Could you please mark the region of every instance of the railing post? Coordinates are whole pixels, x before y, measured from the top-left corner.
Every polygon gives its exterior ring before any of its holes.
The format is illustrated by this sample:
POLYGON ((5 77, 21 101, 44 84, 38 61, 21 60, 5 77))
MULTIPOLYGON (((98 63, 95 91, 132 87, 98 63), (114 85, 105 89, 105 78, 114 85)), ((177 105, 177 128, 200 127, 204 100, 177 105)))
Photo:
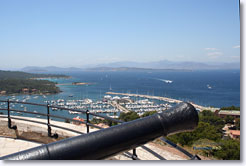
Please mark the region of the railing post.
POLYGON ((113 122, 111 121, 109 121, 109 127, 111 127, 113 122))
POLYGON ((86 113, 86 121, 87 133, 89 133, 89 110, 87 110, 86 113))
POLYGON ((136 148, 134 148, 133 151, 132 159, 135 160, 136 160, 137 156, 136 152, 136 148))
POLYGON ((49 104, 47 104, 47 122, 48 132, 48 136, 51 137, 51 133, 50 120, 50 115, 49 117, 50 112, 49 108, 49 104))
POLYGON ((11 130, 11 125, 10 112, 10 102, 8 98, 7 102, 7 106, 8 114, 8 126, 11 130))
POLYGON ((8 117, 8 127, 9 129, 13 129, 16 130, 17 128, 17 126, 16 125, 12 126, 10 115, 10 101, 8 98, 7 103, 8 117))

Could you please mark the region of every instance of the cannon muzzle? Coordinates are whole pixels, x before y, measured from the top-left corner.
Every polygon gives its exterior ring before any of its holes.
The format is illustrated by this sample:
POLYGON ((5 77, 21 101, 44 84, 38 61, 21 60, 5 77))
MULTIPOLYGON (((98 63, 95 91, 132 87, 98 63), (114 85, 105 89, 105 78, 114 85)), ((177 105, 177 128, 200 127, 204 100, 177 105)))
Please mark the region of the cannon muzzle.
POLYGON ((175 133, 193 130, 198 124, 198 114, 195 108, 191 104, 187 103, 181 103, 177 105, 177 106, 162 112, 143 118, 138 119, 133 121, 123 123, 119 125, 104 129, 99 130, 91 133, 70 138, 37 147, 13 154, 0 158, 2 160, 60 160, 58 159, 66 160, 79 159, 88 160, 104 159, 117 154, 137 147, 155 139, 161 136, 164 136, 175 133))

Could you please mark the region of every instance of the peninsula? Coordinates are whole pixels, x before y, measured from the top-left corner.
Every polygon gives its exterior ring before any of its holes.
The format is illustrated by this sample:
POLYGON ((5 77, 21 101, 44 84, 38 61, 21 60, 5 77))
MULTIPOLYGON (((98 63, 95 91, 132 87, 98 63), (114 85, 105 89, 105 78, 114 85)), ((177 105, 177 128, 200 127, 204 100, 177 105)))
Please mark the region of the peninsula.
POLYGON ((53 82, 46 80, 41 80, 38 78, 67 78, 69 77, 64 75, 50 74, 35 74, 23 72, 15 71, 4 71, 0 70, 0 95, 21 94, 53 94, 61 92, 61 90, 57 87, 55 82, 53 82))
POLYGON ((81 82, 71 82, 73 83, 69 82, 71 83, 67 83, 55 84, 58 85, 90 85, 94 83, 81 82))

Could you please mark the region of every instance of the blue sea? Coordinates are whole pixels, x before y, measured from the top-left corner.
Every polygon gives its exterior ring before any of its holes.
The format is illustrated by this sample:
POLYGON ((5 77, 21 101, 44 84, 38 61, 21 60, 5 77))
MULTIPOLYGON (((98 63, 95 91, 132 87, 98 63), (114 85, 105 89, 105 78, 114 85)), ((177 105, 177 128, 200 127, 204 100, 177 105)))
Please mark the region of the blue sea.
POLYGON ((85 82, 94 83, 91 85, 80 86, 68 85, 61 85, 60 87, 63 93, 57 95, 53 95, 50 97, 57 98, 65 97, 72 95, 76 98, 90 98, 94 100, 100 99, 107 91, 130 93, 144 94, 167 97, 193 102, 200 105, 218 107, 235 105, 236 106, 240 106, 240 70, 235 70, 225 71, 197 71, 177 72, 173 71, 161 72, 84 72, 64 73, 73 77, 70 79, 51 79, 59 83, 77 82, 85 82), (163 80, 171 80, 173 83, 167 83, 163 80))
MULTIPOLYGON (((61 84, 71 83, 68 85, 58 85, 62 91, 61 93, 52 95, 47 95, 45 99, 41 96, 34 98, 32 97, 37 95, 33 95, 28 102, 42 103, 43 105, 47 101, 62 99, 67 100, 75 100, 88 98, 94 101, 102 100, 102 97, 106 95, 105 93, 110 91, 114 92, 143 94, 150 95, 167 97, 192 102, 204 106, 222 107, 225 106, 240 106, 240 70, 209 70, 204 71, 185 71, 145 72, 147 71, 139 72, 126 71, 104 72, 79 72, 61 73, 72 77, 68 79, 60 78, 62 79, 48 79, 61 84), (82 82, 93 83, 88 85, 71 85, 72 82, 82 82)), ((27 95, 19 95, 14 97, 17 99, 22 99, 27 95)), ((1 96, 0 99, 6 99, 11 98, 11 96, 1 96)), ((36 106, 34 106, 30 109, 41 110, 36 106)), ((161 103, 161 101, 154 101, 157 103, 161 103)), ((55 114, 62 114, 59 111, 55 114)))

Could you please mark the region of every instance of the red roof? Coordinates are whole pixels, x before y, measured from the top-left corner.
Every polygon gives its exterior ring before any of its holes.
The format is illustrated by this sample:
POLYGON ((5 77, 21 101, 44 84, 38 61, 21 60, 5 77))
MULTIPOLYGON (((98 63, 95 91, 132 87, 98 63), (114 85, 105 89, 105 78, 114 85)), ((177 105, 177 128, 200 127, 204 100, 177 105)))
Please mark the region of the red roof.
POLYGON ((231 134, 236 136, 240 136, 240 130, 230 130, 230 132, 231 134))
POLYGON ((84 119, 80 118, 81 117, 77 117, 72 119, 77 120, 78 120, 82 122, 84 122, 84 119))

